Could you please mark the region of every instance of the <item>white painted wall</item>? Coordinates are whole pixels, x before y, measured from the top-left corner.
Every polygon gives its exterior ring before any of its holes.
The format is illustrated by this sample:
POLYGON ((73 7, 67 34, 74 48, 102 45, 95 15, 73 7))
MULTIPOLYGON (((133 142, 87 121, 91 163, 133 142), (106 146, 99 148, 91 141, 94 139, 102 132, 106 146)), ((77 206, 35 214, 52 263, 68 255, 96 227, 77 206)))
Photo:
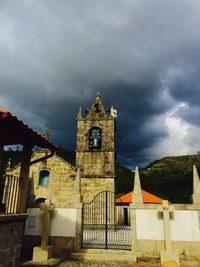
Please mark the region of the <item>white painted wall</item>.
MULTIPOLYGON (((200 241, 200 231, 199 226, 198 215, 197 211, 193 211, 175 210, 174 213, 174 219, 170 221, 171 239, 175 241, 200 241)), ((164 240, 163 224, 163 220, 158 218, 158 210, 136 210, 136 223, 137 239, 158 240, 164 240)))
MULTIPOLYGON (((51 219, 50 236, 74 237, 76 233, 76 209, 59 208, 55 210, 55 211, 52 215, 51 219)), ((42 215, 43 211, 42 210, 41 212, 39 208, 32 208, 27 210, 27 212, 29 216, 26 222, 25 229, 25 235, 29 235, 40 236, 42 231, 42 215)))

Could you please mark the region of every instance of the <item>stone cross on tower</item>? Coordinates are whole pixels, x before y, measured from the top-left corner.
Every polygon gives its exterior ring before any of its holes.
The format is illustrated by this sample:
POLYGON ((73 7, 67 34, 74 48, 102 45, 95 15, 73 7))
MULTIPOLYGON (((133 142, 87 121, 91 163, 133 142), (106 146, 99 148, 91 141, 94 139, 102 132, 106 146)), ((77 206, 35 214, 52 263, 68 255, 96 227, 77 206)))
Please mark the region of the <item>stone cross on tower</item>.
POLYGON ((53 135, 51 131, 50 130, 46 130, 44 134, 43 133, 43 137, 47 140, 49 140, 49 138, 53 135))
POLYGON ((161 266, 179 266, 179 258, 177 253, 173 251, 172 246, 171 234, 170 223, 170 213, 173 214, 174 210, 174 209, 171 205, 170 207, 167 200, 163 200, 162 204, 163 205, 158 207, 158 211, 161 212, 162 212, 163 218, 164 237, 165 243, 165 251, 161 251, 161 266), (171 265, 165 265, 169 263, 171 265))

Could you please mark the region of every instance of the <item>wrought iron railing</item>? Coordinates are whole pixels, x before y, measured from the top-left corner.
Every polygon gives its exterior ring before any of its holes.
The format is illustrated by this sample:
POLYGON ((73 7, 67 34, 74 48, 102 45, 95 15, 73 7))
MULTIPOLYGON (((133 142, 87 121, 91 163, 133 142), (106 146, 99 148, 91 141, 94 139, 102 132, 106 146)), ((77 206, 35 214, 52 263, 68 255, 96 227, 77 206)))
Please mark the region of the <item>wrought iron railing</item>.
POLYGON ((1 213, 13 214, 18 212, 19 203, 19 199, 22 183, 22 178, 17 177, 12 175, 6 175, 5 180, 4 186, 3 197, 1 205, 1 213))

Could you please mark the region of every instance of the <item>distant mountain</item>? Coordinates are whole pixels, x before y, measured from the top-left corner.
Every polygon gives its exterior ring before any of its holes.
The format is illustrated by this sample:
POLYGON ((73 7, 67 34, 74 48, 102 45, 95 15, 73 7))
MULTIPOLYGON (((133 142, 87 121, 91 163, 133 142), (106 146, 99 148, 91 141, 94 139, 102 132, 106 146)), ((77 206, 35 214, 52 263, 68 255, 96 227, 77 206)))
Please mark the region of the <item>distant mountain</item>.
POLYGON ((158 169, 160 168, 164 169, 162 168, 182 169, 182 170, 187 172, 188 169, 193 168, 191 167, 195 164, 199 169, 200 167, 200 154, 194 154, 196 155, 191 155, 175 156, 171 156, 165 157, 159 160, 154 161, 154 162, 149 164, 145 169, 150 168, 158 169))
POLYGON ((192 185, 192 170, 194 163, 199 170, 200 168, 200 154, 195 155, 173 156, 169 157, 165 157, 159 160, 157 160, 150 164, 145 168, 140 170, 141 178, 141 182, 144 189, 148 190, 152 193, 169 200, 174 203, 191 203, 192 185))

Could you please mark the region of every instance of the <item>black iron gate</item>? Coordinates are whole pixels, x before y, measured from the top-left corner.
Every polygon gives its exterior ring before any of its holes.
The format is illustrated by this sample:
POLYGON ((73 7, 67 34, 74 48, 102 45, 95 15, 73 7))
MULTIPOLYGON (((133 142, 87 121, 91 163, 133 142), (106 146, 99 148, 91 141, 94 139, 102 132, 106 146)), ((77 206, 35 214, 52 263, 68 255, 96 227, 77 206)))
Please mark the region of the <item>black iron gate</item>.
POLYGON ((82 227, 83 231, 82 236, 82 247, 87 248, 122 249, 131 249, 131 239, 130 226, 126 225, 122 225, 116 224, 115 203, 114 193, 109 191, 103 191, 95 196, 93 200, 89 203, 83 203, 83 216, 82 220, 83 224, 82 227))

